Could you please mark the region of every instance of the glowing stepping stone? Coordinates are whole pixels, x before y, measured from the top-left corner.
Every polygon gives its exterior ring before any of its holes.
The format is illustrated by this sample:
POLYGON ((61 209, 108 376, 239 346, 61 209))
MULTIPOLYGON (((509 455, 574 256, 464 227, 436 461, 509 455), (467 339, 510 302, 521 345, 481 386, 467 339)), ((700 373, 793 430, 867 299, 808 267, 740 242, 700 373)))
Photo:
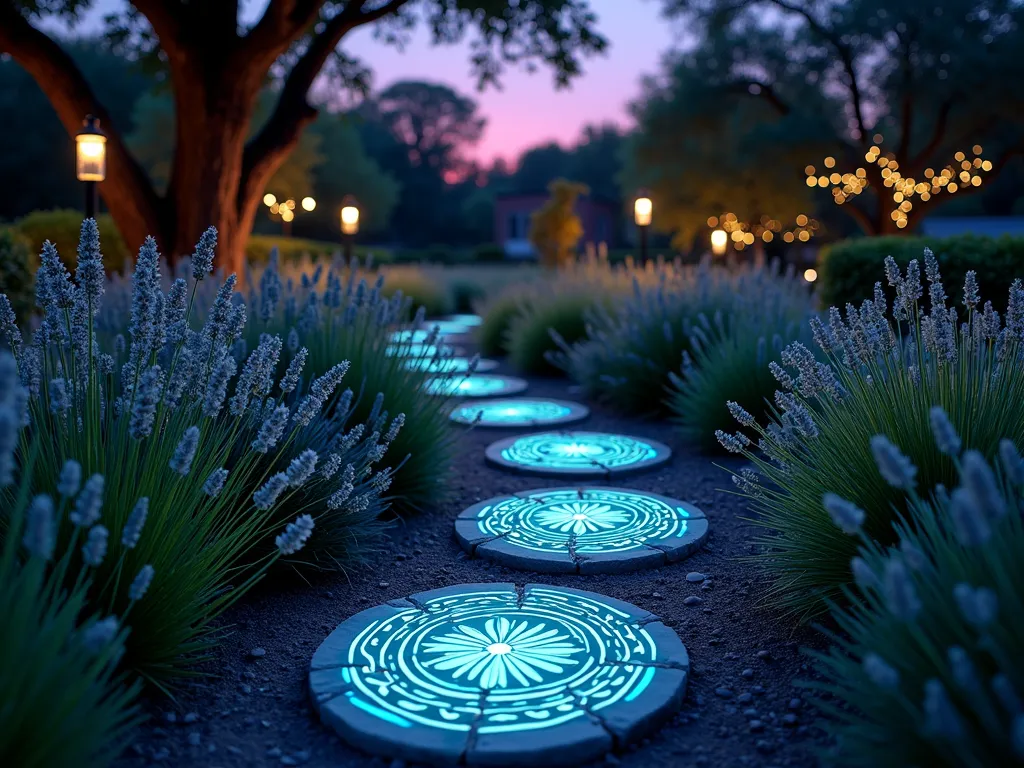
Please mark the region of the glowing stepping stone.
POLYGON ((483 323, 483 319, 480 315, 472 314, 454 314, 443 318, 442 321, 449 322, 471 328, 479 327, 483 323))
POLYGON ((425 330, 402 330, 391 333, 390 341, 394 344, 404 344, 415 343, 420 344, 424 343, 431 333, 425 330))
POLYGON ((432 395, 441 396, 471 397, 476 398, 518 394, 526 391, 528 385, 525 380, 515 377, 496 375, 474 374, 465 378, 433 378, 428 380, 425 385, 426 391, 432 395))
POLYGON ((562 477, 603 477, 632 473, 652 468, 668 462, 671 456, 671 448, 655 441, 620 434, 578 431, 559 432, 547 432, 508 438, 493 443, 484 451, 487 461, 499 467, 526 474, 562 477))
MULTIPOLYGON (((432 359, 428 357, 407 360, 403 365, 408 369, 426 371, 430 373, 468 373, 471 362, 470 358, 460 357, 455 357, 440 359, 432 359)), ((497 361, 488 359, 479 359, 474 372, 485 372, 497 368, 499 364, 497 361)))
POLYGON ((420 357, 431 358, 441 355, 461 355, 464 351, 462 348, 445 345, 429 345, 421 343, 400 343, 386 347, 385 354, 390 357, 420 357))
POLYGON ((689 669, 687 651, 677 635, 655 616, 635 606, 594 593, 544 585, 464 584, 417 594, 368 609, 341 623, 314 653, 309 679, 314 705, 323 721, 350 743, 375 755, 418 763, 513 766, 586 763, 644 736, 673 714, 684 697, 689 669))
POLYGON ((467 552, 515 568, 546 573, 599 573, 624 572, 662 566, 684 560, 701 546, 708 533, 708 523, 700 509, 684 502, 637 490, 596 487, 558 487, 487 499, 461 512, 455 523, 456 537, 467 552))
POLYGON ((589 409, 585 406, 572 402, 550 399, 512 398, 458 406, 451 414, 451 420, 463 424, 474 424, 479 427, 516 428, 535 426, 548 426, 566 424, 584 420, 589 414, 589 409))
POLYGON ((438 320, 434 321, 428 320, 423 323, 423 326, 428 332, 436 328, 442 336, 452 336, 469 334, 472 329, 464 323, 455 322, 447 320, 438 320))

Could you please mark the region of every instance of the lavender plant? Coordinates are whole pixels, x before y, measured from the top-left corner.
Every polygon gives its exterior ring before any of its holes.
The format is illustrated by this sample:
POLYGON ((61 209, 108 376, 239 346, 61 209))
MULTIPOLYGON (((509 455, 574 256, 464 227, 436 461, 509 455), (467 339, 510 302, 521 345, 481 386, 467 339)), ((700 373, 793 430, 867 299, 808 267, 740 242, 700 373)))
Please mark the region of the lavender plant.
POLYGON ((203 325, 192 328, 199 288, 210 276, 216 241, 215 230, 205 232, 192 258, 190 274, 174 281, 165 293, 155 241, 146 239, 132 277, 128 339, 114 339, 112 353, 103 352, 95 322, 106 288, 96 224, 88 219, 83 225, 74 280, 50 244, 45 245, 36 284, 42 321, 27 344, 14 324, 3 325, 28 394, 28 425, 19 451, 24 454, 30 441, 39 447, 31 478, 32 489, 43 487, 74 459, 81 469, 62 478, 72 528, 61 536, 82 545, 81 559, 94 570, 89 600, 119 614, 128 607, 127 583, 145 564, 154 568, 147 599, 134 607, 124 663, 159 685, 181 675, 219 639, 216 618, 280 557, 294 558, 297 547, 262 547, 289 518, 307 513, 347 545, 338 559, 377 544, 380 526, 372 519, 379 480, 370 465, 384 455, 384 439, 369 433, 343 445, 320 441, 317 451, 296 450, 296 443, 322 426, 323 410, 342 379, 346 366, 338 363, 299 391, 290 379, 275 386, 275 370, 284 341, 267 335, 239 365, 232 353, 244 331, 248 310, 234 293, 235 277, 230 275, 218 288, 203 325), (301 454, 306 465, 337 466, 345 472, 287 472, 301 454), (119 535, 123 546, 118 557, 102 556, 119 535), (353 491, 344 481, 351 473, 353 491))
MULTIPOLYGON (((37 441, 22 458, 21 481, 15 482, 16 451, 28 396, 19 381, 15 360, 4 351, 0 355, 0 493, 4 503, 1 523, 4 534, 0 555, 0 610, 5 619, 0 623, 0 691, 0 764, 28 768, 66 768, 109 765, 123 746, 125 734, 141 719, 134 703, 140 687, 127 681, 117 668, 127 632, 122 617, 103 616, 102 609, 88 601, 96 567, 80 563, 73 546, 57 547, 58 531, 73 524, 67 519, 68 499, 59 488, 54 495, 52 477, 48 490, 33 497, 30 479, 40 446, 37 441)), ((72 469, 64 473, 63 491, 69 491, 72 479, 72 469)), ((144 588, 129 595, 130 603, 143 598, 144 588)), ((106 531, 101 525, 95 525, 90 531, 106 531)))
POLYGON ((747 269, 734 274, 704 262, 697 266, 659 265, 644 283, 634 274, 632 294, 609 309, 597 307, 587 317, 587 338, 571 345, 561 340, 559 352, 550 358, 580 384, 585 395, 627 413, 639 415, 660 415, 672 410, 667 392, 672 377, 682 368, 689 368, 694 354, 693 342, 698 339, 706 351, 725 333, 725 317, 780 314, 783 330, 792 321, 804 319, 811 306, 808 291, 789 274, 781 275, 777 268, 747 269))
POLYGON ((901 768, 908 765, 947 766, 1024 766, 1024 664, 1019 650, 1024 646, 1024 604, 1019 586, 1024 578, 1024 461, 1012 440, 1000 440, 996 471, 977 450, 961 451, 962 440, 943 410, 936 407, 930 419, 937 449, 955 465, 959 484, 950 494, 941 485, 922 499, 917 467, 901 457, 886 437, 873 439, 882 477, 905 488, 908 514, 896 524, 894 545, 888 548, 866 537, 861 526, 871 513, 834 494, 825 495, 825 508, 840 533, 861 546, 850 567, 857 585, 845 590, 850 607, 833 611, 838 629, 835 646, 827 652, 814 654, 825 681, 816 685, 834 697, 820 703, 834 715, 834 730, 840 743, 834 759, 838 765, 901 768))
POLYGON ((770 405, 777 383, 768 368, 768 362, 778 357, 784 345, 797 340, 810 341, 806 324, 797 322, 793 306, 781 303, 772 305, 770 296, 768 304, 737 311, 726 319, 718 312, 711 321, 702 313, 691 327, 693 332, 680 374, 669 373, 670 385, 666 403, 682 437, 709 452, 722 450, 715 433, 731 428, 735 416, 743 414, 744 421, 761 420, 770 415, 770 405))
POLYGON ((757 467, 733 478, 767 530, 759 541, 768 549, 761 561, 773 581, 769 597, 776 606, 807 616, 823 611, 823 597, 837 598, 850 577, 845 564, 856 551, 856 543, 833 527, 819 505, 824 492, 834 492, 870 513, 863 527, 867 535, 885 544, 893 540, 892 521, 905 508, 904 489, 877 475, 870 437, 890 433, 916 469, 917 486, 952 485, 956 478, 955 460, 937 447, 932 437, 930 411, 941 406, 964 446, 992 458, 1003 436, 1019 443, 1024 437, 1024 290, 1020 280, 1013 283, 1005 323, 987 302, 983 306, 973 273, 969 273, 963 292, 964 321, 948 303, 934 255, 925 251, 925 269, 929 287, 929 312, 923 310, 919 263, 912 261, 905 276, 887 258, 886 275, 898 294, 891 319, 881 287, 860 308, 830 309, 827 322, 812 319, 811 329, 822 356, 819 361, 802 342, 789 345, 771 369, 779 384, 770 420, 762 426, 739 414, 746 434, 718 434, 724 447, 747 457, 757 467))
MULTIPOLYGON (((398 291, 385 300, 383 275, 370 285, 364 272, 338 264, 302 275, 298 284, 281 276, 274 255, 265 270, 250 280, 254 288, 250 300, 256 314, 245 335, 250 345, 269 332, 286 339, 279 365, 293 365, 301 353, 305 370, 322 374, 342 359, 348 362, 351 387, 324 402, 330 418, 301 436, 300 446, 359 441, 349 424, 366 424, 362 435, 372 443, 391 433, 387 476, 375 480, 377 487, 390 492, 394 507, 400 512, 416 512, 435 509, 448 495, 456 435, 447 421, 448 401, 425 392, 425 382, 436 375, 408 366, 411 342, 394 342, 394 333, 424 325, 424 310, 412 315, 411 300, 398 291), (389 412, 401 414, 401 429, 392 429, 385 424, 389 412)), ((451 353, 432 336, 420 348, 420 358, 451 353)))

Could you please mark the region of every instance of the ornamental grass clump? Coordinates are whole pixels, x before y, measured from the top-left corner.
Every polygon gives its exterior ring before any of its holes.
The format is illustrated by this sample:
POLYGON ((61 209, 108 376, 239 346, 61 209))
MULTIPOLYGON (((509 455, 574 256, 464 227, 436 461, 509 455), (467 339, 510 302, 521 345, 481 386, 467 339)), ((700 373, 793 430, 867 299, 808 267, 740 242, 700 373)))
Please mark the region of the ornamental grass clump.
POLYGON ((704 262, 696 266, 660 265, 648 273, 646 282, 639 279, 644 273, 633 271, 632 292, 609 307, 597 307, 587 315, 587 337, 575 343, 560 343, 561 351, 550 358, 577 382, 586 396, 628 414, 647 416, 677 412, 667 391, 673 376, 690 367, 694 357, 694 343, 698 341, 707 352, 725 335, 733 316, 778 314, 784 330, 790 321, 804 320, 811 306, 807 289, 789 274, 780 274, 776 268, 743 269, 736 274, 704 262))
POLYGON ((1024 581, 1024 465, 1017 445, 1009 439, 1000 440, 995 470, 978 450, 961 451, 962 441, 943 410, 936 407, 931 416, 936 451, 948 457, 955 467, 956 489, 949 493, 942 485, 930 492, 917 480, 922 473, 884 437, 873 438, 882 478, 906 490, 906 516, 895 525, 891 548, 865 537, 861 525, 874 513, 832 493, 824 496, 824 505, 838 532, 861 547, 849 567, 856 584, 844 590, 849 607, 835 610, 835 645, 827 652, 814 654, 823 680, 814 686, 833 695, 819 704, 833 715, 833 730, 838 739, 835 764, 863 768, 916 766, 1024 766, 1024 602, 1020 586, 1024 581))
POLYGON ((53 476, 34 497, 30 476, 42 446, 37 438, 22 457, 15 456, 29 395, 19 382, 15 360, 8 352, 0 352, 0 498, 3 502, 0 524, 5 535, 0 552, 0 689, 0 764, 28 768, 71 768, 109 765, 122 749, 127 733, 142 718, 134 703, 140 686, 127 680, 117 667, 128 631, 124 622, 134 603, 143 598, 153 571, 149 565, 141 568, 127 588, 128 607, 121 617, 106 613, 106 607, 89 603, 99 559, 115 555, 103 552, 108 530, 95 524, 87 535, 67 536, 67 530, 74 527, 67 512, 74 510, 67 494, 76 470, 62 471, 61 480, 53 476), (15 472, 20 460, 21 478, 16 482, 15 472), (68 543, 58 548, 58 539, 68 543))
POLYGON ((737 415, 743 412, 748 420, 762 420, 770 415, 770 403, 777 384, 768 367, 769 362, 777 358, 786 345, 797 340, 810 341, 807 325, 796 320, 793 306, 769 304, 738 311, 725 320, 719 312, 711 322, 702 313, 692 328, 694 334, 680 375, 668 374, 671 381, 666 403, 681 436, 707 452, 721 451, 722 447, 716 437, 716 432, 731 428, 737 415))
POLYGON ((63 529, 59 544, 74 547, 93 574, 88 602, 122 615, 131 602, 126 587, 145 565, 154 568, 146 599, 133 606, 124 664, 160 686, 186 674, 221 636, 215 620, 280 558, 294 559, 299 547, 273 545, 275 533, 295 515, 308 515, 334 539, 347 541, 343 555, 348 558, 380 542, 374 507, 390 473, 373 474, 372 464, 382 458, 392 426, 363 430, 349 440, 317 441, 308 437, 324 429, 324 407, 339 385, 348 365, 341 361, 307 383, 300 364, 278 382, 275 371, 284 341, 265 335, 248 356, 235 358, 247 319, 247 308, 235 294, 233 274, 218 287, 204 323, 192 328, 200 286, 210 278, 216 240, 215 230, 208 230, 197 245, 188 276, 175 279, 165 293, 155 241, 145 240, 132 278, 128 340, 118 336, 105 352, 94 323, 106 290, 98 235, 93 220, 84 221, 74 280, 50 244, 45 244, 35 285, 43 319, 27 344, 13 323, 0 326, 16 359, 21 380, 28 392, 27 423, 16 460, 23 465, 29 445, 38 446, 29 481, 34 493, 59 476, 62 507, 72 525, 63 529))
MULTIPOLYGON (((329 418, 320 429, 303 435, 303 446, 314 447, 322 441, 357 441, 359 437, 348 424, 365 424, 365 437, 391 434, 384 423, 388 413, 402 414, 400 428, 392 436, 387 458, 388 476, 378 480, 378 487, 389 490, 394 509, 400 513, 434 510, 448 496, 456 435, 447 421, 447 398, 433 396, 424 389, 427 381, 440 375, 424 370, 435 357, 450 356, 451 349, 434 343, 437 339, 429 330, 426 342, 414 349, 410 338, 396 342, 396 334, 425 324, 422 308, 412 317, 412 301, 398 290, 388 299, 383 294, 385 277, 378 275, 371 286, 360 269, 339 263, 301 275, 299 283, 281 278, 274 255, 265 270, 251 279, 253 316, 244 338, 253 345, 266 333, 285 339, 278 364, 282 369, 304 355, 304 369, 314 374, 326 373, 341 360, 348 361, 350 387, 324 401, 329 418), (418 359, 425 365, 419 367, 411 362, 418 359)), ((452 372, 440 374, 442 380, 457 376, 452 372)))
POLYGON ((724 447, 747 457, 757 467, 733 478, 758 514, 758 524, 767 530, 759 540, 767 549, 760 561, 773 582, 769 598, 776 606, 806 616, 823 611, 823 597, 837 598, 850 577, 845 564, 856 551, 856 543, 835 528, 819 505, 824 492, 835 492, 869 513, 863 527, 868 536, 884 544, 893 541, 892 521, 906 508, 903 490, 877 474, 870 439, 878 433, 889 434, 916 469, 918 488, 956 482, 956 462, 933 441, 930 411, 941 406, 965 448, 993 457, 1003 436, 1020 445, 1024 437, 1024 287, 1018 279, 1011 289, 1005 322, 988 302, 982 305, 973 272, 968 274, 963 293, 964 318, 948 303, 934 255, 925 251, 925 266, 929 287, 929 312, 924 312, 918 262, 911 262, 905 275, 887 258, 885 274, 898 295, 890 317, 880 283, 873 298, 843 312, 831 308, 827 322, 813 318, 810 327, 820 351, 820 361, 802 342, 789 345, 771 369, 779 384, 771 418, 763 426, 739 412, 742 430, 736 434, 718 433, 724 447))

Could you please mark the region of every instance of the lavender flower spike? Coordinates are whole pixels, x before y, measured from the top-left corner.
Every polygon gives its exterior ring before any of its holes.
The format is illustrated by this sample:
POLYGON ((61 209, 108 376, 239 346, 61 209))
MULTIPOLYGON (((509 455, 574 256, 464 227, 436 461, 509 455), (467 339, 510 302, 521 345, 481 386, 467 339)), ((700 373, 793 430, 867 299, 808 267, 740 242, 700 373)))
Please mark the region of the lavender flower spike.
POLYGON ((223 488, 228 476, 228 470, 224 468, 219 468, 212 471, 205 482, 203 488, 204 493, 212 498, 217 497, 223 488))
POLYGON ((953 529, 959 543, 966 547, 974 547, 984 544, 991 538, 992 530, 988 520, 981 510, 972 494, 966 488, 958 488, 953 493, 950 500, 949 512, 953 523, 953 529))
POLYGON ((75 525, 81 527, 91 527, 99 518, 103 501, 104 477, 98 474, 94 474, 86 482, 84 487, 77 497, 75 505, 69 516, 70 521, 75 525))
POLYGON ((859 532, 865 520, 865 512, 849 501, 844 499, 833 493, 825 493, 823 500, 823 504, 833 523, 848 535, 853 535, 859 532))
POLYGON ((82 554, 85 564, 92 567, 96 567, 100 565, 107 552, 109 532, 103 525, 96 525, 89 530, 86 542, 82 548, 82 554))
POLYGON ((137 545, 140 538, 142 530, 147 519, 149 507, 149 497, 139 498, 122 531, 121 545, 127 549, 132 549, 137 545))
POLYGON ((82 632, 81 639, 83 645, 88 652, 94 655, 98 654, 113 641, 119 631, 119 625, 116 617, 111 616, 90 625, 82 632))
POLYGON ((921 608, 921 603, 918 597, 911 577, 904 563, 899 559, 891 559, 886 563, 884 575, 884 592, 887 606, 889 610, 897 619, 908 622, 915 619, 921 608))
POLYGON ((877 686, 885 690, 895 690, 899 683, 899 674, 895 669, 875 653, 867 653, 862 660, 862 665, 865 672, 869 679, 877 686))
POLYGON ((139 440, 152 434, 154 426, 156 410, 163 384, 163 376, 160 366, 154 365, 146 370, 140 377, 138 389, 136 393, 129 424, 129 433, 134 439, 139 440))
POLYGON ((941 453, 954 457, 959 456, 962 444, 959 436, 943 408, 939 406, 933 406, 929 413, 931 428, 937 447, 941 453))
POLYGON ((280 439, 287 425, 291 410, 285 405, 280 405, 274 410, 261 427, 251 446, 254 451, 266 454, 275 446, 280 439))
POLYGON ((959 583, 954 588, 953 593, 954 599, 962 615, 967 622, 978 629, 982 629, 994 621, 998 612, 998 600, 994 591, 986 587, 972 588, 969 584, 959 583))
POLYGON ((73 459, 68 459, 64 464, 58 479, 57 490, 59 494, 67 498, 70 498, 77 494, 81 486, 81 478, 82 472, 81 465, 73 459))
POLYGON ((273 507, 281 493, 287 488, 288 484, 287 476, 283 473, 277 473, 269 478, 265 484, 253 494, 253 502, 258 509, 265 511, 273 507))
POLYGON ((89 218, 84 220, 82 224, 78 249, 78 263, 76 271, 76 280, 83 291, 86 302, 94 315, 99 311, 99 300, 103 293, 104 289, 105 272, 101 254, 98 228, 95 219, 89 218))
POLYGON ((851 570, 855 581, 862 591, 866 592, 870 589, 881 589, 881 583, 877 575, 867 563, 861 557, 855 557, 851 559, 851 570))
POLYGON ((170 469, 183 476, 188 475, 197 450, 200 434, 198 426, 192 426, 185 430, 169 463, 170 469))
POLYGON ((880 472, 886 481, 895 488, 912 491, 916 483, 915 478, 917 469, 905 455, 883 435, 875 435, 870 441, 872 452, 880 472))
POLYGON ((275 543, 281 553, 285 555, 292 555, 301 549, 310 536, 314 528, 313 518, 309 515, 302 515, 286 526, 285 531, 276 538, 275 543))
POLYGON ((196 246, 192 259, 192 275, 195 280, 202 280, 212 271, 217 241, 217 229, 210 226, 201 236, 196 246))
POLYGON ((288 483, 291 487, 299 487, 304 484, 315 471, 318 455, 314 450, 307 449, 301 453, 296 458, 292 460, 286 471, 288 483))
POLYGON ((148 564, 142 567, 131 584, 129 591, 129 599, 133 601, 140 600, 148 590, 156 571, 152 565, 148 564))
POLYGON ((55 545, 54 516, 53 501, 48 495, 39 495, 34 498, 28 511, 26 525, 26 532, 23 539, 23 544, 32 556, 39 557, 45 560, 51 560, 55 545))
POLYGON ((966 451, 963 457, 962 484, 970 493, 980 511, 990 520, 996 520, 1002 518, 1006 513, 1006 502, 1002 495, 994 473, 983 456, 977 450, 966 451))
POLYGON ((1024 462, 1014 443, 1008 439, 1002 439, 999 445, 999 454, 1004 474, 1011 485, 1024 485, 1024 462))
POLYGON ((930 679, 925 684, 925 698, 923 707, 925 715, 925 727, 927 732, 935 736, 948 740, 957 740, 963 737, 963 727, 960 718, 945 689, 938 679, 930 679))
POLYGON ((729 411, 732 416, 740 425, 748 428, 756 426, 756 419, 735 401, 728 401, 726 404, 729 411))

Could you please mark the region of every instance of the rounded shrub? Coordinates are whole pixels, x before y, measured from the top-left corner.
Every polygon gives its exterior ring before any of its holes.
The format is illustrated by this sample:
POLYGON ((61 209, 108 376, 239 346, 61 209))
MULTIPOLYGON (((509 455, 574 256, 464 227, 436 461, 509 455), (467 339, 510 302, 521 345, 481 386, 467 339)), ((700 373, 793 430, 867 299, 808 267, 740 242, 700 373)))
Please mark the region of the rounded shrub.
POLYGON ((523 313, 529 302, 528 293, 518 288, 506 290, 487 300, 481 308, 482 324, 476 329, 475 336, 481 354, 490 357, 506 355, 509 350, 509 330, 513 320, 523 313))
MULTIPOLYGON (((932 416, 939 428, 935 447, 953 463, 959 487, 949 493, 940 487, 933 491, 913 477, 913 465, 906 463, 902 472, 913 479, 905 488, 907 517, 896 525, 890 549, 863 536, 859 522, 877 510, 862 510, 840 496, 827 496, 825 504, 841 535, 861 544, 857 558, 845 562, 857 584, 846 590, 848 608, 834 610, 836 644, 827 652, 814 654, 823 680, 814 686, 832 695, 818 704, 833 716, 829 727, 839 743, 830 762, 850 768, 900 768, 911 765, 957 768, 964 766, 1024 766, 1024 615, 1019 588, 1024 579, 1024 466, 1017 447, 1009 440, 1001 441, 996 472, 978 451, 959 452, 958 437, 940 410, 932 416)), ((883 437, 874 439, 882 452, 895 450, 883 437)), ((892 471, 883 457, 879 467, 887 477, 892 471)))
POLYGON ((870 442, 873 435, 890 434, 916 467, 919 486, 954 485, 956 477, 955 461, 934 445, 929 414, 934 406, 945 409, 964 446, 991 458, 1004 435, 1019 444, 1024 436, 1024 285, 1018 279, 1011 288, 1004 324, 988 302, 982 306, 974 273, 969 273, 963 289, 964 322, 947 300, 934 256, 924 252, 931 310, 924 312, 918 263, 912 260, 904 276, 891 258, 886 260, 886 276, 898 295, 890 317, 881 287, 858 308, 848 307, 845 317, 833 307, 826 322, 812 318, 811 329, 823 359, 819 361, 802 342, 789 345, 771 368, 779 384, 773 415, 763 427, 749 412, 734 414, 745 432, 717 435, 725 447, 750 458, 758 472, 742 472, 733 479, 750 498, 765 533, 760 542, 768 549, 761 563, 772 580, 772 604, 805 617, 822 612, 825 598, 838 598, 850 575, 846 564, 856 552, 856 542, 832 525, 820 504, 825 493, 836 493, 868 512, 864 533, 884 545, 894 542, 892 522, 906 510, 904 496, 877 474, 870 442), (757 435, 757 451, 747 434, 757 435))
POLYGON ((560 343, 571 344, 586 336, 587 316, 596 306, 608 301, 608 297, 573 290, 553 291, 541 299, 521 305, 520 311, 510 318, 507 333, 508 358, 513 367, 523 374, 556 375, 565 373, 549 360, 548 356, 558 350, 560 343))
POLYGON ((399 292, 403 295, 410 298, 415 306, 423 307, 429 317, 435 317, 451 313, 454 309, 451 292, 442 269, 434 267, 424 267, 405 265, 396 265, 383 268, 384 283, 382 290, 382 296, 389 297, 399 292))
MULTIPOLYGON (((38 255, 42 250, 43 244, 47 239, 53 244, 65 265, 70 268, 75 265, 75 255, 83 219, 82 212, 69 209, 30 212, 16 223, 16 228, 27 241, 33 253, 38 255)), ((100 214, 96 219, 104 250, 104 267, 109 272, 119 271, 132 263, 132 256, 110 214, 100 214)))
POLYGON ((17 317, 26 321, 33 310, 34 300, 34 280, 33 275, 36 259, 29 247, 28 241, 16 230, 9 228, 0 228, 0 293, 6 295, 13 311, 17 317))

